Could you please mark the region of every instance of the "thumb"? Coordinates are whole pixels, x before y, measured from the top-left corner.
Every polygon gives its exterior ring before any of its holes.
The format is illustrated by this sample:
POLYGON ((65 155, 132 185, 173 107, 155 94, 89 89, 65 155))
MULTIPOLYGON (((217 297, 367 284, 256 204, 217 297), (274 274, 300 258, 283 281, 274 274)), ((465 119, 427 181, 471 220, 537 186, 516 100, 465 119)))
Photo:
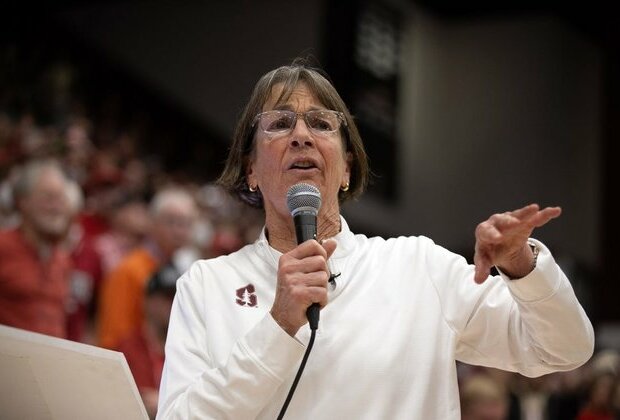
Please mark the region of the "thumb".
POLYGON ((335 239, 330 238, 321 242, 321 244, 325 250, 327 254, 327 258, 325 259, 329 259, 337 247, 338 243, 335 239))

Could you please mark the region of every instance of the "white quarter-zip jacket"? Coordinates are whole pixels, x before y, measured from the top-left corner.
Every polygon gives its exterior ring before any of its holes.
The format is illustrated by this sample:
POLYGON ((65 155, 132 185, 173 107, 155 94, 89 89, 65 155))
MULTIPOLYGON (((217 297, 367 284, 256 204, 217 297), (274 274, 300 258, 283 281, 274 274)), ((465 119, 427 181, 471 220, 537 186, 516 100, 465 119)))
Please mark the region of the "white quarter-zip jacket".
MULTIPOLYGON (((329 302, 321 311, 316 340, 302 376, 286 412, 286 419, 376 420, 381 419, 461 419, 455 361, 518 372, 528 377, 577 368, 591 357, 594 346, 593 328, 566 277, 544 244, 534 240, 540 250, 535 270, 525 277, 512 281, 500 273, 479 285, 473 281, 474 269, 466 260, 422 236, 385 239, 353 234, 342 217, 342 230, 336 237, 338 247, 328 262, 331 272, 338 275, 329 291, 329 302)), ((195 263, 179 280, 171 315, 157 419, 276 419, 292 384, 311 334, 307 324, 292 338, 269 315, 275 294, 278 260, 282 254, 270 247, 263 232, 257 241, 232 254, 195 263)))

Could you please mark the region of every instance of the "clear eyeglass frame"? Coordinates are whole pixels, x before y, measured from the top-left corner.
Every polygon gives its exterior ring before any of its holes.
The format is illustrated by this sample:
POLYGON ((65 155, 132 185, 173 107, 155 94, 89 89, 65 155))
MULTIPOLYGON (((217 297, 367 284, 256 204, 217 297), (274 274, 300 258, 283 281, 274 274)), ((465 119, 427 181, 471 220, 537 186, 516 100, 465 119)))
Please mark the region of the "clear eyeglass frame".
POLYGON ((296 126, 298 118, 302 117, 308 129, 314 134, 320 136, 328 136, 337 132, 342 125, 347 126, 346 118, 342 112, 324 109, 319 109, 303 112, 297 112, 289 110, 273 110, 261 112, 255 116, 252 127, 257 126, 271 138, 286 135, 293 131, 296 126))

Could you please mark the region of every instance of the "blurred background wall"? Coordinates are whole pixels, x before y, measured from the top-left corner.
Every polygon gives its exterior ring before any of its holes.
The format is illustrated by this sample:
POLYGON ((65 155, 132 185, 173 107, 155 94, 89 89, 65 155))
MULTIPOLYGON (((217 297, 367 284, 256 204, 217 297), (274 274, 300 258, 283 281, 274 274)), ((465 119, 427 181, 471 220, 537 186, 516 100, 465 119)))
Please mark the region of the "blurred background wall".
MULTIPOLYGON (((613 263, 618 251, 618 221, 613 208, 617 185, 619 98, 619 46, 617 19, 602 2, 557 6, 551 2, 454 2, 434 0, 265 1, 255 2, 242 0, 177 2, 157 1, 58 1, 48 5, 28 1, 9 7, 2 33, 1 84, 40 84, 49 73, 77 88, 88 98, 107 98, 98 109, 102 113, 114 107, 114 99, 131 103, 130 111, 115 109, 159 124, 157 135, 142 146, 164 156, 171 170, 184 170, 211 180, 220 172, 234 123, 259 75, 272 68, 289 62, 298 55, 312 54, 329 74, 358 119, 376 177, 367 194, 358 202, 346 204, 343 212, 355 230, 373 235, 425 235, 471 259, 476 225, 493 213, 510 210, 531 202, 563 206, 563 217, 536 231, 536 236, 547 243, 572 277, 576 289, 594 320, 601 324, 618 322, 620 290, 613 263)), ((2 103, 5 109, 20 103, 13 98, 2 103)))

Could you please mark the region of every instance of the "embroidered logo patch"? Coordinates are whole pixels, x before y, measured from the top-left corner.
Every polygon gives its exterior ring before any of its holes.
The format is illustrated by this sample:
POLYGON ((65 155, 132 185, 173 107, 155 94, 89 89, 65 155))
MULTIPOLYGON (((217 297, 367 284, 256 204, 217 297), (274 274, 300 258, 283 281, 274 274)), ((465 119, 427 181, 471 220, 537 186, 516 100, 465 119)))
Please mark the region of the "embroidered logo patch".
POLYGON ((236 290, 236 303, 241 306, 257 307, 257 297, 255 293, 255 288, 253 284, 248 284, 247 286, 240 288, 236 290))

